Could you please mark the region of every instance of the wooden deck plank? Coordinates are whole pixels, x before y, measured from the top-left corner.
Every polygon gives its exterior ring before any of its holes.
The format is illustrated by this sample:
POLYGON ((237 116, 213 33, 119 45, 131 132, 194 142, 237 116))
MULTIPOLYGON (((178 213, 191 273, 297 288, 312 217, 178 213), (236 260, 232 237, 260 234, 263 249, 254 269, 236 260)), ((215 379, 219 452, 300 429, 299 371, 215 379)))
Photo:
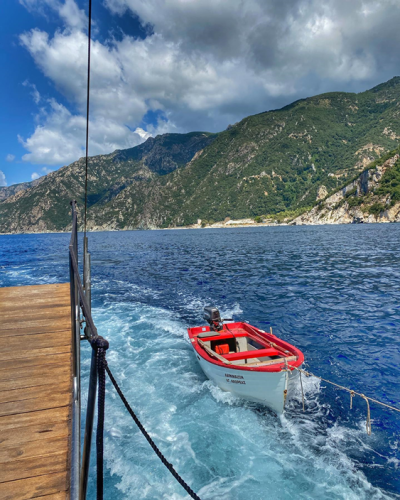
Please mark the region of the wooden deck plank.
MULTIPOLYGON (((29 413, 36 410, 44 410, 68 405, 70 401, 70 396, 71 388, 69 387, 62 393, 50 394, 50 391, 45 395, 39 397, 17 401, 12 401, 0 403, 0 416, 13 415, 24 413, 29 413)), ((46 391, 42 390, 43 394, 46 391)))
POLYGON ((35 302, 40 303, 44 302, 53 303, 54 300, 60 297, 66 297, 70 295, 69 283, 63 284, 61 288, 50 288, 46 285, 39 289, 38 286, 29 287, 16 287, 0 288, 0 297, 1 303, 9 303, 15 301, 16 297, 19 300, 25 300, 33 297, 35 298, 35 302))
POLYGON ((69 353, 59 353, 61 354, 43 355, 36 355, 31 358, 21 358, 17 360, 5 360, 1 362, 0 367, 0 379, 3 370, 7 370, 16 366, 21 367, 19 368, 32 367, 37 365, 41 366, 51 364, 56 364, 65 363, 69 361, 70 357, 69 353))
MULTIPOLYGON (((50 297, 33 296, 33 299, 23 298, 24 302, 28 310, 34 310, 59 307, 63 307, 69 298, 69 292, 67 293, 58 293, 50 297)), ((11 298, 0 298, 0 311, 18 311, 19 307, 19 299, 11 298)))
POLYGON ((49 294, 53 294, 59 292, 66 293, 69 289, 69 283, 58 283, 54 284, 34 285, 22 286, 6 287, 0 288, 0 300, 4 297, 13 297, 11 296, 22 297, 32 295, 49 296, 49 294))
POLYGON ((33 457, 29 457, 25 459, 17 459, 0 463, 0 483, 33 477, 36 476, 58 472, 65 472, 68 467, 68 441, 64 449, 53 453, 40 455, 33 457))
MULTIPOLYGON (((65 302, 69 297, 69 291, 68 294, 64 293, 57 293, 57 294, 47 298, 45 297, 35 296, 34 300, 24 300, 26 307, 29 311, 33 311, 41 309, 43 310, 47 309, 52 309, 58 307, 65 307, 65 302)), ((20 308, 19 303, 15 298, 3 299, 5 298, 0 298, 0 312, 4 312, 13 311, 18 312, 20 308)))
MULTIPOLYGON (((0 392, 0 404, 13 401, 22 401, 36 398, 41 396, 46 397, 51 395, 55 393, 54 388, 50 387, 47 384, 42 386, 38 386, 26 388, 14 389, 13 390, 0 392)), ((68 380, 68 382, 63 382, 59 387, 57 392, 63 393, 69 391, 71 388, 71 384, 68 380)))
POLYGON ((37 320, 41 318, 52 319, 58 318, 62 319, 66 318, 68 320, 71 312, 69 306, 61 305, 57 306, 51 306, 37 307, 33 308, 0 310, 0 312, 2 319, 1 329, 8 329, 7 327, 8 323, 18 323, 26 321, 27 317, 31 321, 37 320))
POLYGON ((17 429, 2 435, 0 439, 0 447, 4 447, 15 446, 19 444, 35 441, 40 443, 43 440, 44 436, 49 440, 62 437, 67 439, 69 435, 68 427, 63 420, 59 423, 47 422, 25 427, 20 427, 17 429))
POLYGON ((28 377, 17 377, 2 380, 0 387, 2 391, 39 386, 50 385, 57 391, 57 385, 61 383, 67 379, 70 373, 69 366, 63 366, 51 367, 49 368, 45 368, 39 373, 36 372, 28 377))
MULTIPOLYGON (((4 352, 0 350, 0 361, 2 362, 5 360, 30 359, 37 356, 50 356, 54 354, 71 353, 71 344, 67 345, 58 345, 51 347, 45 347, 36 349, 29 348, 27 347, 23 349, 19 350, 4 352)), ((67 331, 65 335, 71 335, 71 331, 67 331)))
MULTIPOLYGON (((26 367, 20 367, 16 361, 15 367, 11 368, 7 370, 0 370, 0 378, 3 384, 0 387, 0 391, 5 390, 3 385, 5 382, 22 378, 29 379, 27 378, 33 379, 46 375, 52 376, 60 373, 69 372, 69 360, 65 363, 45 364, 41 366, 36 364, 32 366, 26 367)), ((35 385, 44 385, 42 384, 33 384, 29 382, 30 386, 35 385)), ((54 389, 58 388, 54 384, 54 389)))
POLYGON ((35 498, 38 500, 64 500, 68 497, 66 493, 67 492, 59 492, 57 493, 48 495, 37 497, 35 498))
POLYGON ((66 490, 68 490, 68 474, 64 472, 39 476, 13 481, 9 483, 0 483, 0 498, 3 500, 14 500, 17 498, 20 500, 26 500, 34 498, 42 498, 51 495, 65 495, 58 498, 66 498, 66 490))
POLYGON ((68 440, 65 437, 61 438, 47 439, 38 445, 38 441, 32 441, 27 443, 6 447, 1 447, 0 452, 0 465, 6 462, 9 462, 15 459, 19 460, 57 453, 61 450, 68 450, 68 440))
MULTIPOLYGON (((13 352, 19 350, 32 350, 63 345, 71 345, 71 330, 64 330, 59 331, 56 336, 57 332, 47 333, 43 333, 24 335, 23 334, 5 338, 0 337, 0 351, 5 352, 13 352)), ((30 357, 34 358, 34 354, 30 357)))
POLYGON ((6 431, 23 427, 40 424, 44 424, 48 422, 67 422, 69 418, 70 407, 64 407, 34 412, 28 414, 24 414, 0 417, 0 428, 2 431, 6 431))
POLYGON ((0 328, 0 336, 2 336, 2 332, 20 330, 26 330, 25 334, 39 333, 44 332, 55 332, 65 328, 66 323, 71 320, 69 315, 63 315, 63 316, 47 318, 37 318, 32 319, 30 318, 26 318, 22 320, 10 321, 5 321, 1 323, 0 328))
POLYGON ((56 500, 69 498, 69 465, 72 401, 72 375, 70 299, 69 284, 55 284, 23 287, 0 288, 0 495, 0 499, 22 499, 39 498, 56 500))

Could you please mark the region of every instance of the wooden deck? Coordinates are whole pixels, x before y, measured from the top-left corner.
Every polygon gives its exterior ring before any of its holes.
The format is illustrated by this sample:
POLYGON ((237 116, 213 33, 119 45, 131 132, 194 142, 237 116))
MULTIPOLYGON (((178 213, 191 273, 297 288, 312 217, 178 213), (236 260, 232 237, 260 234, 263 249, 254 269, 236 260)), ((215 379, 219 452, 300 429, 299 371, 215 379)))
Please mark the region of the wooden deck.
POLYGON ((0 499, 28 499, 32 498, 57 499, 69 498, 69 458, 71 428, 72 382, 70 284, 55 284, 35 286, 0 288, 0 499))

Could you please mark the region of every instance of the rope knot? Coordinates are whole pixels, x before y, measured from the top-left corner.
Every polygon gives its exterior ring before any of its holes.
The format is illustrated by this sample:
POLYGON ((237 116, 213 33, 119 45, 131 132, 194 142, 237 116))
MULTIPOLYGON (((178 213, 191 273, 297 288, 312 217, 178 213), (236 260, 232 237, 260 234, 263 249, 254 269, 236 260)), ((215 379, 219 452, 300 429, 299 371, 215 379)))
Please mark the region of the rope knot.
POLYGON ((99 349, 103 349, 104 351, 108 350, 109 346, 109 342, 107 340, 100 336, 97 336, 92 342, 92 347, 98 350, 99 349))

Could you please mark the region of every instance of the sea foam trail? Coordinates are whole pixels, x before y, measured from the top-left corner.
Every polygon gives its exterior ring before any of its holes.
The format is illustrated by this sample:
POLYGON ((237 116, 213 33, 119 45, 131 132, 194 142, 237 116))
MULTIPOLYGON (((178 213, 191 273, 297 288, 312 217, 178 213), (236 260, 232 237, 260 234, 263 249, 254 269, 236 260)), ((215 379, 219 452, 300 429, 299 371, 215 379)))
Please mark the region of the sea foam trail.
MULTIPOLYGON (((349 443, 363 442, 364 436, 362 429, 350 429, 330 422, 327 418, 330 412, 329 404, 322 402, 320 382, 314 379, 304 379, 307 413, 302 413, 299 392, 284 416, 277 418, 262 406, 245 402, 231 394, 222 391, 204 377, 186 340, 186 325, 169 311, 134 303, 128 304, 105 301, 103 308, 95 310, 96 325, 110 341, 108 361, 126 396, 151 435, 167 458, 203 499, 263 499, 268 490, 268 497, 276 499, 290 499, 295 491, 299 498, 354 499, 382 499, 390 497, 371 484, 342 448, 343 440, 349 443)), ((173 498, 186 498, 184 492, 157 458, 126 412, 110 384, 108 383, 106 421, 106 495, 111 498, 127 498, 139 491, 142 499, 173 498)), ((84 367, 86 374, 90 364, 86 362, 84 367)), ((237 310, 240 305, 231 306, 237 310)))

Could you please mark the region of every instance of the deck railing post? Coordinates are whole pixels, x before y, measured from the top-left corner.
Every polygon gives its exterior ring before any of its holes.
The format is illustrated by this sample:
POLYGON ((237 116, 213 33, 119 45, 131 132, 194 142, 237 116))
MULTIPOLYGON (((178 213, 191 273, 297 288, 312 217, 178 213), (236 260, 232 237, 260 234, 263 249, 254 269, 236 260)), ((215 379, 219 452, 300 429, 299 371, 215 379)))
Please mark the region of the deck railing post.
MULTIPOLYGON (((84 271, 83 280, 84 282, 85 296, 91 312, 91 256, 88 250, 88 239, 85 235, 84 240, 84 271)), ((87 332, 87 336, 90 336, 90 332, 87 332)))
POLYGON ((71 467, 70 496, 71 500, 79 500, 80 466, 80 415, 81 411, 80 406, 80 304, 79 289, 75 274, 73 263, 73 255, 77 256, 78 245, 77 238, 77 223, 75 206, 75 202, 71 202, 72 210, 72 237, 69 249, 70 287, 71 303, 71 333, 73 364, 73 397, 72 406, 71 467))
POLYGON ((92 348, 91 366, 90 370, 89 385, 87 404, 84 441, 83 447, 80 480, 80 499, 83 500, 86 498, 90 461, 92 438, 95 410, 97 390, 97 351, 92 348))
MULTIPOLYGON (((80 298, 78 284, 76 279, 74 279, 75 287, 75 294, 76 320, 75 343, 75 351, 76 355, 75 362, 76 372, 77 394, 77 399, 79 412, 78 416, 79 424, 79 444, 80 442, 80 433, 81 411, 81 405, 80 396, 81 392, 80 367, 80 331, 81 327, 80 318, 80 298)), ((76 202, 74 202, 74 206, 75 230, 75 252, 76 258, 78 261, 78 225, 76 209, 76 202)), ((79 447, 79 464, 81 459, 80 448, 80 444, 79 447)))
POLYGON ((71 499, 82 500, 86 499, 93 428, 96 400, 98 375, 97 358, 97 346, 99 338, 91 313, 91 280, 90 255, 88 251, 88 239, 84 236, 83 249, 84 276, 82 281, 79 270, 78 255, 77 215, 75 202, 71 202, 72 210, 72 233, 69 248, 70 278, 71 288, 71 321, 73 353, 74 390, 73 407, 71 485, 71 499), (93 349, 91 363, 85 427, 85 431, 81 463, 80 444, 80 428, 81 410, 80 391, 81 387, 80 376, 80 341, 85 339, 89 341, 93 349), (82 312, 85 324, 85 335, 81 335, 81 312, 82 312))
MULTIPOLYGON (((86 498, 89 470, 93 428, 97 389, 97 353, 96 349, 92 349, 91 366, 90 370, 89 383, 87 406, 85 428, 80 479, 80 499, 83 500, 86 498)), ((91 311, 91 262, 90 255, 88 251, 88 245, 87 236, 84 239, 84 277, 85 297, 91 311)), ((92 334, 88 325, 86 325, 85 330, 86 336, 90 338, 92 334)))
POLYGON ((72 410, 71 463, 70 500, 79 500, 79 479, 80 447, 80 405, 79 382, 79 374, 76 372, 77 368, 76 359, 79 354, 76 349, 76 336, 80 333, 76 331, 76 293, 77 293, 74 273, 72 263, 72 258, 70 254, 69 258, 70 274, 71 313, 71 335, 73 355, 73 391, 72 410))

